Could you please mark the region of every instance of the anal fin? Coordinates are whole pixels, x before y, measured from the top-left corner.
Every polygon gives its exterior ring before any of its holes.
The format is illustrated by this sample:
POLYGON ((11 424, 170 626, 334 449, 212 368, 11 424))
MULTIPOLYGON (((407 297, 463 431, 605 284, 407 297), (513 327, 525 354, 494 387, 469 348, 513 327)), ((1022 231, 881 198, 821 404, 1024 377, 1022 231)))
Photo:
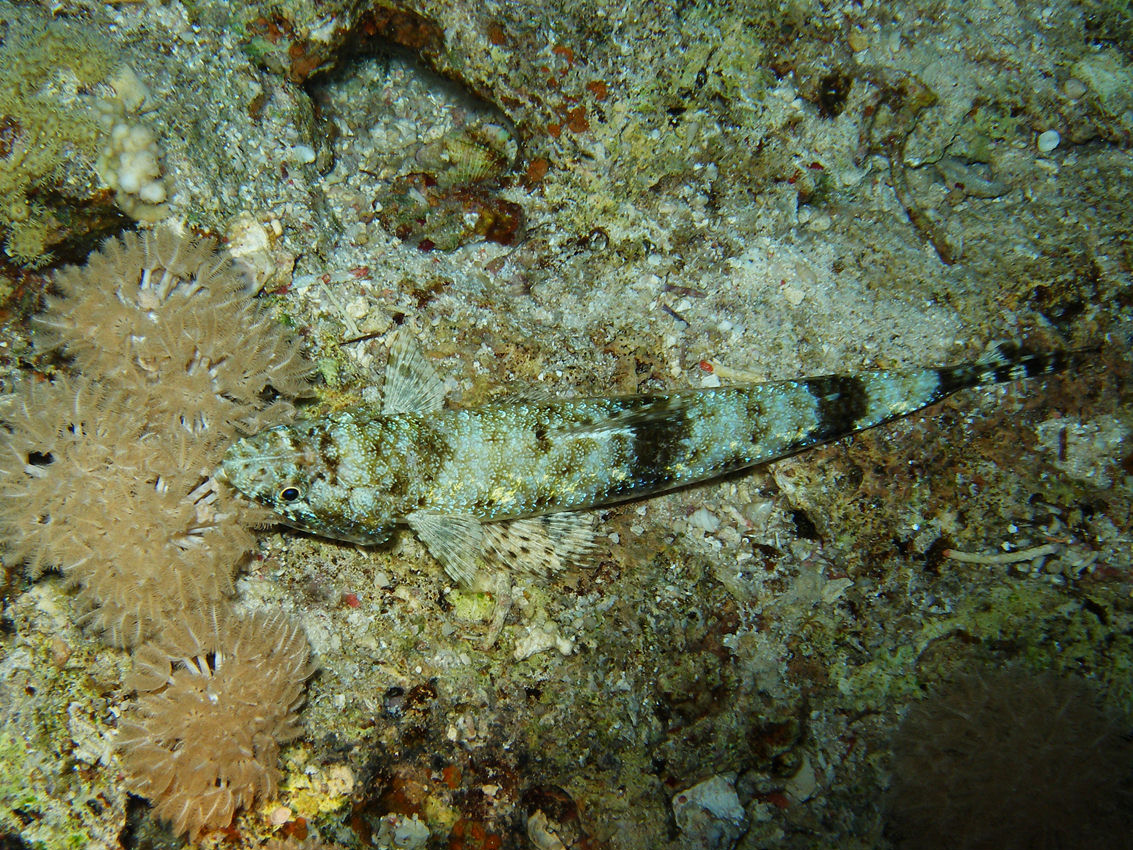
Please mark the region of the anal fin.
POLYGON ((485 548, 497 561, 513 570, 543 577, 549 577, 569 567, 586 565, 596 553, 593 529, 593 515, 586 512, 565 512, 489 524, 483 527, 485 548))

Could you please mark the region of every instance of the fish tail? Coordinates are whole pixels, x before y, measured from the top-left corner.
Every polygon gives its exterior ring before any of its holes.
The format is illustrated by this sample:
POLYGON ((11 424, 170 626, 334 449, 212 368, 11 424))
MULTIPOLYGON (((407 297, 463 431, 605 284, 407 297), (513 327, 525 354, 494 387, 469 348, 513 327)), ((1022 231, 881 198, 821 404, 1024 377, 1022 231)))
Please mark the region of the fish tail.
POLYGON ((993 345, 985 356, 978 361, 935 369, 940 384, 934 394, 939 400, 965 388, 1003 383, 1065 371, 1074 371, 1089 365, 1095 361, 1101 347, 1035 352, 1013 342, 1000 342, 993 345))

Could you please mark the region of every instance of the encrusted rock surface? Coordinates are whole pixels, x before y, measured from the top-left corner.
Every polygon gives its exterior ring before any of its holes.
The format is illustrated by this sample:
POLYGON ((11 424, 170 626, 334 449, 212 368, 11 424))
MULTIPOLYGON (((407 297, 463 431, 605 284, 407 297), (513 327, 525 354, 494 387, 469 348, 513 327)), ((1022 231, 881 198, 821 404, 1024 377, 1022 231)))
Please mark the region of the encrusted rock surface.
MULTIPOLYGON (((1127 727, 1132 714, 1131 655, 1130 266, 1128 199, 1132 190, 1129 11, 1102 2, 773 3, 746 10, 714 4, 426 2, 393 7, 355 2, 203 3, 52 3, 72 26, 97 28, 151 92, 145 119, 159 145, 169 215, 231 241, 281 320, 298 328, 321 371, 315 412, 378 398, 385 331, 408 322, 459 404, 478 404, 513 382, 558 393, 622 393, 974 359, 990 339, 1024 337, 1036 346, 1101 344, 1097 371, 963 394, 912 418, 738 477, 602 512, 603 555, 594 569, 550 584, 517 579, 513 611, 494 647, 483 648, 495 600, 452 585, 410 533, 376 552, 270 528, 238 585, 244 608, 282 607, 303 624, 322 672, 309 685, 303 740, 285 749, 279 800, 243 814, 204 844, 257 847, 270 835, 362 846, 657 848, 699 846, 690 830, 711 831, 722 847, 897 847, 884 815, 891 739, 907 706, 955 669, 979 661, 1089 678, 1127 727), (502 127, 515 143, 514 161, 485 173, 466 167, 441 201, 470 216, 440 216, 406 242, 387 223, 415 180, 446 185, 458 139, 485 125, 502 127), (725 785, 744 813, 679 810, 673 798, 708 781, 725 785), (511 240, 492 240, 470 220, 488 209, 509 227, 518 208, 511 240), (1040 152, 1038 136, 1053 128, 1061 144, 1040 152), (955 551, 992 557, 981 565, 948 557, 955 551), (1013 562, 1010 554, 1039 547, 1047 554, 1013 562)), ((46 829, 79 830, 90 846, 115 847, 127 814, 112 757, 78 759, 84 789, 107 789, 101 819, 27 818, 28 802, 0 799, 0 828, 36 843, 46 829)), ((27 740, 46 761, 110 734, 122 684, 103 671, 67 698, 99 733, 62 726, 57 704, 27 740)), ((6 560, 4 663, 51 645, 51 624, 25 614, 41 599, 67 600, 51 576, 34 582, 6 560)), ((10 267, 0 279, 2 376, 48 364, 30 348, 24 322, 46 278, 10 267)), ((58 686, 66 664, 19 666, 40 700, 58 686)), ((44 770, 23 789, 45 813, 57 776, 44 770)), ((25 717, 36 696, 7 687, 5 712, 25 717)), ((139 810, 121 839, 132 848, 150 828, 139 810)), ((51 199, 65 215, 98 187, 51 199)), ((100 672, 125 660, 91 642, 100 672)))

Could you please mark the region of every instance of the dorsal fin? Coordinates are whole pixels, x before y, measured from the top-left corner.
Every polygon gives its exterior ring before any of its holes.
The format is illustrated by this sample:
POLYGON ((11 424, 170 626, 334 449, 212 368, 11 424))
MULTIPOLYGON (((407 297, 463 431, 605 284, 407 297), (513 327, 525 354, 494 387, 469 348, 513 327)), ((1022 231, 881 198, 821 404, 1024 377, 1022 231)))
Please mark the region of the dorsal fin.
POLYGON ((402 413, 423 414, 438 411, 443 405, 445 392, 443 381, 428 361, 407 327, 403 326, 392 335, 383 388, 382 414, 397 414, 402 413))

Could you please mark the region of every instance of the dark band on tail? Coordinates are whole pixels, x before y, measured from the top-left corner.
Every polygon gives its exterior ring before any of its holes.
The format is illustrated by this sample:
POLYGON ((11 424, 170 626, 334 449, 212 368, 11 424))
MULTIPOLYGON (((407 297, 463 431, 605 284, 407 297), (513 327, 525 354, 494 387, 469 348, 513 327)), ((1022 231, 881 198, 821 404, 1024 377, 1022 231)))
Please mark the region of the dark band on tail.
POLYGON ((939 400, 965 388, 1015 381, 1078 368, 1090 361, 1099 349, 1095 348, 1034 353, 1013 344, 1000 344, 993 349, 992 356, 981 361, 936 369, 939 385, 933 400, 939 400))
POLYGON ((858 422, 865 414, 869 406, 868 392, 860 378, 852 375, 839 376, 835 375, 812 378, 802 382, 816 402, 817 421, 807 438, 807 443, 818 443, 833 439, 853 430, 858 422))
POLYGON ((630 479, 642 485, 650 486, 671 479, 672 475, 671 468, 676 461, 687 454, 691 427, 687 408, 682 405, 673 405, 666 416, 645 417, 633 427, 632 460, 630 479))

